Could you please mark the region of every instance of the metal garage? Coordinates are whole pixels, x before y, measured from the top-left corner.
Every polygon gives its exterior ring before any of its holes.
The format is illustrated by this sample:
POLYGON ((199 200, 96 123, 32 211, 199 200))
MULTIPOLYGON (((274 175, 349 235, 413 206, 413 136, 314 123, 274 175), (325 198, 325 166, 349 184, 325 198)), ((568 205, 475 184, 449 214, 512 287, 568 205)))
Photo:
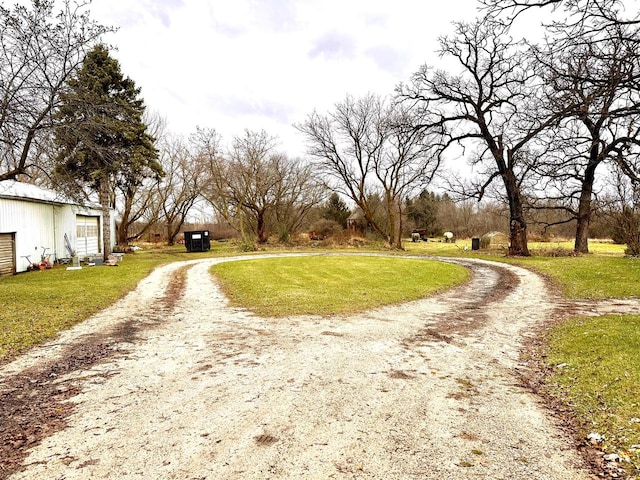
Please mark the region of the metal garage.
POLYGON ((14 274, 16 270, 15 253, 15 233, 0 233, 0 277, 14 274))
MULTIPOLYGON (((66 198, 57 192, 45 189, 32 185, 11 180, 0 181, 0 276, 26 271, 30 262, 39 262, 44 252, 52 260, 70 257, 72 252, 80 256, 88 256, 101 253, 103 244, 102 231, 102 209, 97 205, 82 205, 66 198)), ((111 211, 111 235, 109 241, 113 247, 115 240, 115 218, 111 211)))

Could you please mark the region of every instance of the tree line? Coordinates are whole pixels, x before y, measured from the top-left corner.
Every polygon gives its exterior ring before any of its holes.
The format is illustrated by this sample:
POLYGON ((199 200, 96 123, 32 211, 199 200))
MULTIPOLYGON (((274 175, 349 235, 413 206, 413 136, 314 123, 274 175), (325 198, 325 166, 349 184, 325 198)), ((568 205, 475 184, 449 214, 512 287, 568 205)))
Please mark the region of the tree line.
MULTIPOLYGON (((425 64, 406 82, 398 86, 388 109, 381 108, 379 97, 371 96, 360 99, 348 98, 327 115, 314 113, 299 127, 310 143, 310 153, 335 181, 336 186, 359 206, 372 224, 366 201, 368 191, 377 190, 383 195, 390 218, 401 218, 402 200, 432 180, 434 172, 453 155, 463 153, 473 170, 471 179, 446 178, 450 189, 463 197, 481 200, 490 195, 503 200, 509 211, 510 255, 528 255, 528 211, 553 209, 561 213, 558 223, 575 223, 575 252, 588 253, 588 241, 598 174, 608 165, 633 193, 624 200, 624 211, 638 214, 637 193, 640 178, 639 145, 640 67, 638 13, 625 11, 626 3, 618 0, 482 0, 483 16, 472 22, 455 22, 452 34, 439 38, 439 55, 456 66, 447 71, 425 64), (550 9, 550 21, 544 25, 544 39, 538 43, 516 37, 521 21, 534 9, 550 9)), ((391 246, 401 246, 392 228, 386 232, 391 246)))
POLYGON ((447 188, 447 201, 439 200, 439 206, 454 205, 452 212, 492 212, 509 231, 511 255, 527 255, 531 224, 573 231, 576 252, 586 252, 598 209, 610 211, 619 226, 617 233, 634 254, 640 254, 638 226, 640 177, 640 88, 640 42, 638 13, 628 11, 623 0, 479 0, 479 16, 475 21, 454 23, 452 33, 439 39, 439 55, 452 66, 447 70, 424 64, 391 94, 348 95, 327 112, 313 112, 295 126, 308 143, 308 159, 291 159, 280 149, 277 139, 264 131, 246 131, 225 145, 215 129, 200 128, 185 138, 168 133, 160 116, 149 115, 134 81, 124 75, 100 38, 112 29, 92 22, 86 4, 65 0, 61 12, 54 11, 54 0, 37 0, 30 6, 1 7, 0 34, 3 60, 0 66, 0 180, 14 178, 54 182, 77 196, 96 195, 107 219, 111 207, 119 210, 118 244, 125 245, 159 222, 166 224, 168 243, 173 243, 196 203, 204 202, 245 241, 266 242, 271 236, 285 242, 303 228, 310 228, 322 209, 341 209, 345 198, 362 215, 368 228, 393 248, 401 248, 408 227, 431 228, 427 205, 436 179, 447 188), (520 37, 521 26, 534 11, 549 11, 540 42, 520 37), (450 166, 458 156, 466 160, 470 174, 451 174, 450 166), (471 201, 484 201, 482 209, 469 207, 471 201))

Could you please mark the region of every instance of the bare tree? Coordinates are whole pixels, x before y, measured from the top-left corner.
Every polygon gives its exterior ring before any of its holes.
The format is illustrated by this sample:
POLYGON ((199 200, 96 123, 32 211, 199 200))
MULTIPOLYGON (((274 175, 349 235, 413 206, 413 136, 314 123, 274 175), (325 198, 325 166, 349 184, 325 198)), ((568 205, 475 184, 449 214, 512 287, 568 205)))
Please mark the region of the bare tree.
POLYGON ((324 115, 314 112, 310 114, 305 122, 297 127, 305 136, 308 142, 309 154, 315 159, 320 175, 327 179, 328 186, 349 198, 361 209, 367 221, 375 231, 385 239, 390 248, 402 248, 402 209, 405 201, 413 192, 418 191, 430 183, 439 165, 439 159, 432 153, 433 147, 431 131, 424 129, 414 129, 413 125, 422 120, 414 118, 419 112, 399 103, 388 104, 381 96, 370 94, 358 99, 349 96, 342 102, 336 104, 334 111, 324 115), (372 199, 380 198, 384 201, 385 221, 378 221, 372 199))
POLYGON ((244 135, 235 137, 227 154, 222 153, 219 136, 212 130, 201 130, 196 134, 201 154, 207 158, 208 170, 207 177, 208 181, 205 196, 219 215, 238 230, 245 242, 249 230, 261 244, 267 242, 271 233, 277 232, 280 240, 286 240, 299 229, 310 212, 323 199, 311 168, 299 160, 291 160, 277 150, 277 139, 262 131, 245 131, 244 135))
POLYGON ((633 256, 640 256, 640 182, 634 181, 619 171, 614 171, 610 179, 612 185, 615 193, 610 200, 607 215, 610 224, 613 231, 613 236, 616 241, 624 242, 627 246, 626 254, 633 256))
POLYGON ((616 162, 623 172, 634 176, 633 162, 640 132, 640 66, 637 61, 640 53, 640 24, 637 11, 626 10, 628 3, 617 0, 483 0, 492 13, 506 16, 512 25, 517 16, 529 10, 545 7, 563 11, 563 16, 545 23, 547 35, 544 47, 533 47, 537 61, 543 69, 545 79, 553 88, 548 100, 551 109, 563 115, 562 127, 548 140, 554 147, 540 167, 541 173, 552 182, 543 184, 558 192, 550 195, 549 188, 542 194, 559 210, 563 210, 569 215, 558 222, 576 221, 575 252, 588 253, 589 226, 593 212, 592 203, 598 168, 608 160, 616 162))
MULTIPOLYGON (((130 241, 138 239, 148 231, 150 227, 158 221, 160 215, 161 203, 157 197, 158 190, 157 185, 163 174, 158 171, 156 175, 142 176, 128 176, 114 186, 120 194, 115 198, 114 202, 118 210, 119 218, 117 242, 120 247, 127 247, 130 241)), ((164 144, 168 134, 166 128, 166 119, 157 113, 149 113, 146 109, 142 119, 147 126, 147 131, 155 140, 155 145, 164 144)))
POLYGON ((158 197, 158 186, 159 178, 143 180, 141 184, 135 184, 129 185, 125 188, 117 187, 122 190, 122 202, 118 211, 120 219, 118 226, 117 242, 120 247, 125 248, 132 242, 140 238, 159 220, 162 206, 158 197))
POLYGON ((244 135, 235 137, 230 150, 226 158, 219 156, 214 159, 217 172, 217 181, 209 197, 212 204, 216 206, 217 211, 228 219, 234 214, 238 220, 240 233, 245 239, 245 226, 249 227, 256 236, 259 243, 266 243, 269 236, 266 220, 268 211, 275 205, 277 190, 281 177, 280 165, 284 157, 276 151, 276 139, 263 131, 258 132, 246 130, 244 135))
POLYGON ((160 146, 160 156, 159 160, 165 174, 161 181, 155 185, 155 196, 160 207, 160 220, 165 223, 167 231, 167 239, 168 245, 173 245, 178 234, 186 221, 191 209, 201 194, 203 180, 201 173, 205 170, 202 157, 194 153, 187 143, 181 137, 171 137, 167 136, 160 146))
POLYGON ((526 12, 537 9, 549 9, 553 12, 562 12, 562 15, 552 16, 550 20, 545 23, 546 27, 566 38, 582 38, 586 35, 592 37, 614 25, 621 26, 636 26, 640 24, 640 20, 637 10, 627 9, 629 3, 624 0, 479 0, 489 14, 504 17, 511 23, 526 12))
POLYGON ((15 5, 11 10, 0 5, 0 143, 0 180, 15 178, 38 167, 41 153, 50 150, 46 147, 40 148, 39 143, 46 142, 53 125, 53 113, 59 104, 61 94, 67 81, 83 62, 85 55, 109 28, 99 25, 90 19, 87 8, 88 2, 82 1, 64 0, 61 11, 56 14, 53 0, 32 0, 31 6, 15 5))
POLYGON ((442 155, 453 146, 476 149, 471 160, 472 165, 479 170, 480 180, 468 194, 481 200, 495 180, 500 180, 509 207, 510 219, 510 254, 529 256, 525 214, 525 200, 522 189, 531 172, 531 163, 538 155, 536 148, 537 137, 558 120, 541 102, 541 92, 544 87, 525 46, 509 38, 507 26, 486 17, 471 24, 457 23, 455 36, 440 38, 440 55, 454 59, 462 68, 462 73, 454 75, 424 66, 414 75, 410 86, 399 86, 399 93, 406 100, 432 113, 432 120, 416 127, 428 129, 439 128, 443 131, 442 155))
POLYGON ((285 242, 290 240, 293 234, 300 230, 314 208, 324 200, 326 191, 321 183, 317 179, 314 170, 311 165, 299 159, 289 159, 284 157, 278 166, 282 177, 277 189, 275 197, 273 212, 273 224, 278 233, 279 240, 285 242))
MULTIPOLYGON (((555 53, 551 47, 543 58, 548 80, 554 91, 550 102, 554 109, 565 112, 566 117, 553 139, 555 150, 543 164, 546 175, 562 185, 557 200, 566 199, 563 203, 565 209, 577 222, 574 247, 576 252, 588 253, 589 226, 592 215, 592 201, 599 167, 607 161, 617 163, 622 170, 632 174, 633 169, 631 160, 637 156, 637 147, 640 142, 640 66, 637 61, 640 51, 640 43, 611 35, 607 39, 594 43, 577 45, 572 48, 566 48, 560 53, 555 53)), ((640 37, 638 30, 625 33, 624 38, 640 37)))

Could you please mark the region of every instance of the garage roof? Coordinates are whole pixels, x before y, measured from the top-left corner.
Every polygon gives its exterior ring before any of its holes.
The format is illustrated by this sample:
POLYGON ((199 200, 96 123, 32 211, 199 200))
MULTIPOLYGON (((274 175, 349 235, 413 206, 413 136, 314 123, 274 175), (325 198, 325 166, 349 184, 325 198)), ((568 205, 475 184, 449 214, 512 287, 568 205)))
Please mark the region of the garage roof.
POLYGON ((29 200, 46 203, 65 204, 74 204, 76 203, 67 198, 63 195, 57 192, 39 187, 35 185, 19 182, 11 180, 0 181, 0 198, 19 199, 29 200))

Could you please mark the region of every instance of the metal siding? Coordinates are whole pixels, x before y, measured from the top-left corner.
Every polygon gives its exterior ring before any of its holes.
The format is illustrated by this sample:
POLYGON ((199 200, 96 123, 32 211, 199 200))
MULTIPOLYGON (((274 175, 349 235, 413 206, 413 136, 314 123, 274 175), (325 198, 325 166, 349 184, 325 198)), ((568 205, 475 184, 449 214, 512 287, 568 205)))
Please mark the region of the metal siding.
POLYGON ((24 257, 29 256, 32 262, 40 261, 43 246, 53 249, 55 236, 54 231, 53 210, 54 206, 49 204, 7 199, 0 199, 0 232, 15 232, 15 246, 16 272, 26 271, 29 261, 24 257))
MULTIPOLYGON (((29 255, 32 262, 39 262, 42 252, 42 246, 48 247, 47 253, 52 253, 51 259, 69 257, 64 244, 64 236, 66 232, 73 249, 77 250, 76 239, 76 214, 97 219, 100 233, 97 240, 92 243, 92 251, 86 253, 97 253, 102 250, 101 213, 99 209, 74 205, 51 204, 21 199, 0 198, 0 233, 15 233, 15 254, 16 272, 26 271, 29 262, 24 257, 29 255)), ((112 246, 114 237, 114 216, 112 211, 112 246)))
POLYGON ((75 248, 76 215, 73 207, 69 205, 61 206, 55 208, 56 234, 56 258, 70 258, 70 254, 65 247, 64 236, 67 235, 72 248, 75 248))

